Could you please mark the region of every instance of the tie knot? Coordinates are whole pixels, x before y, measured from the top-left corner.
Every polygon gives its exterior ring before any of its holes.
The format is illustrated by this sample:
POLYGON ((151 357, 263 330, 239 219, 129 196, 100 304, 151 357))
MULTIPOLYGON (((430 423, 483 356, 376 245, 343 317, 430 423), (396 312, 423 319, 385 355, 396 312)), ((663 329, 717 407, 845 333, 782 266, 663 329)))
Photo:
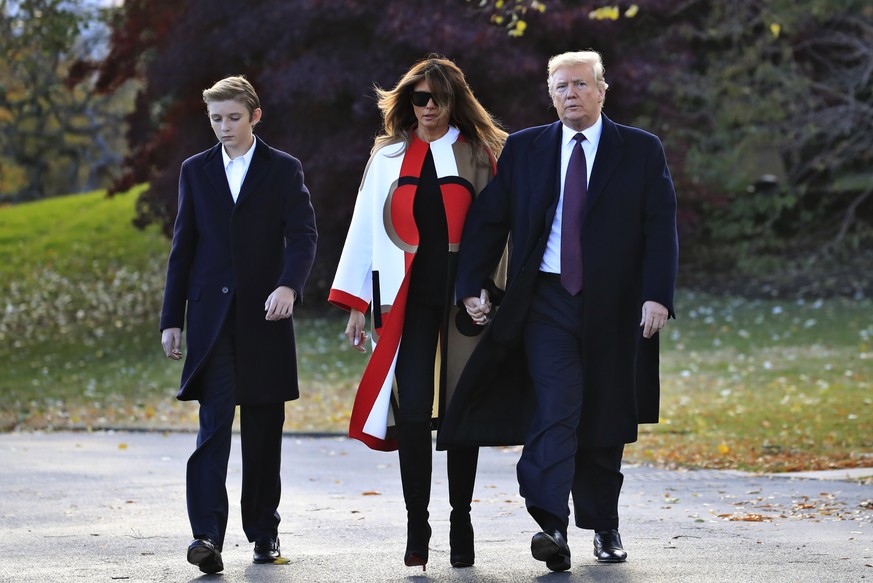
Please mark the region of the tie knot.
POLYGON ((578 144, 579 144, 586 139, 584 134, 580 132, 580 133, 575 134, 573 138, 576 142, 578 144))

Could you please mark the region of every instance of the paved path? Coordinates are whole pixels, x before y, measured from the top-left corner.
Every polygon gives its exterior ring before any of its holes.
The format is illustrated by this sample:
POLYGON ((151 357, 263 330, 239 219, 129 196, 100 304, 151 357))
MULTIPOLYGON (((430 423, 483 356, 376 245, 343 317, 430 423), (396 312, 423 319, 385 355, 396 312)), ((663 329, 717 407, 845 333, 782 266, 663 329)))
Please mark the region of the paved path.
POLYGON ((194 443, 194 434, 99 432, 94 433, 0 434, 0 582, 179 582, 188 581, 407 582, 448 581, 469 582, 788 583, 873 581, 873 487, 844 479, 849 473, 813 474, 802 478, 757 476, 715 471, 670 471, 646 467, 627 467, 621 504, 622 534, 630 559, 619 565, 598 565, 592 557, 590 533, 570 530, 573 567, 570 572, 553 574, 529 555, 529 542, 535 528, 518 496, 514 470, 518 448, 482 449, 473 515, 477 546, 476 567, 454 570, 448 563, 448 513, 444 453, 435 454, 435 484, 433 492, 431 558, 426 573, 402 566, 405 526, 396 455, 370 451, 360 443, 342 438, 285 437, 284 447, 282 522, 279 529, 283 552, 291 561, 285 565, 254 565, 239 520, 239 443, 235 438, 229 473, 231 514, 224 554, 225 573, 206 577, 184 560, 190 534, 186 518, 184 486, 185 463, 194 443))

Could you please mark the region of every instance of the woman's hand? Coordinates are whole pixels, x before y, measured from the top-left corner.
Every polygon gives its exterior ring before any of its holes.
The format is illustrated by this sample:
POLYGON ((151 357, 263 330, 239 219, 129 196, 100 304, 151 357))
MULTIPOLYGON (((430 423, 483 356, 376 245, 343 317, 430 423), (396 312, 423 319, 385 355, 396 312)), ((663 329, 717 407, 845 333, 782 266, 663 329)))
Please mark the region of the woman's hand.
POLYGON ((366 351, 364 344, 367 339, 367 335, 364 329, 365 325, 365 317, 363 313, 353 308, 350 311, 348 323, 345 330, 345 335, 352 346, 359 352, 365 353, 366 351))

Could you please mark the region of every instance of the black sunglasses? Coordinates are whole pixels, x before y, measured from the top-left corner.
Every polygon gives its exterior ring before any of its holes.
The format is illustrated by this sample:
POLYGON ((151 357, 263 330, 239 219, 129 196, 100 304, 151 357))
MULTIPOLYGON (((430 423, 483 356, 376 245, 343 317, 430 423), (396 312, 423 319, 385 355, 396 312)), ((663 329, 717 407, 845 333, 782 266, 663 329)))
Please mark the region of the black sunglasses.
POLYGON ((425 107, 432 98, 436 106, 437 102, 432 93, 423 91, 413 91, 411 94, 411 100, 414 106, 419 107, 425 107))

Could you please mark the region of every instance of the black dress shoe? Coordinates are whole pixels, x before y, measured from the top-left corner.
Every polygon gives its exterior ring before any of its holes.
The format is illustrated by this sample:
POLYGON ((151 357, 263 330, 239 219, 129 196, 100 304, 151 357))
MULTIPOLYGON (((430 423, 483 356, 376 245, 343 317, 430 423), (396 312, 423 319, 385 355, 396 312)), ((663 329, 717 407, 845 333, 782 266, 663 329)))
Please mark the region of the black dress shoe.
POLYGON ((623 548, 619 532, 615 529, 598 531, 594 534, 594 554, 598 562, 613 563, 624 562, 627 557, 627 553, 623 548))
POLYGON ((546 562, 548 568, 552 571, 565 571, 570 569, 570 551, 564 535, 556 529, 548 532, 539 532, 532 537, 531 544, 531 551, 533 558, 546 562))
POLYGON ((255 542, 253 557, 253 562, 261 564, 266 563, 272 563, 281 556, 278 538, 265 538, 259 539, 255 542))
POLYGON ((223 570, 223 563, 221 554, 214 542, 209 539, 196 539, 191 542, 188 548, 187 555, 188 562, 199 567, 203 573, 212 574, 217 573, 223 570))

